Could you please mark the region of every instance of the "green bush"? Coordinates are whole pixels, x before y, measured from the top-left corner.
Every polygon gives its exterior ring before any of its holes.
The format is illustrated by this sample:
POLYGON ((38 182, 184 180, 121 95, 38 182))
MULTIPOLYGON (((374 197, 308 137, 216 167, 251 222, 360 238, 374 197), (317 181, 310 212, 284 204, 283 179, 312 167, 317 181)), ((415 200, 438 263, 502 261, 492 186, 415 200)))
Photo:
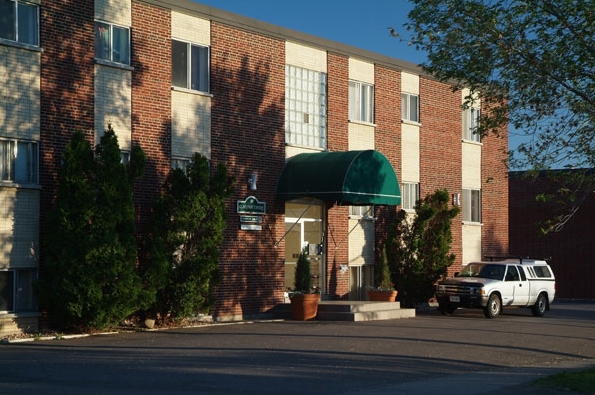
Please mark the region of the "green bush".
POLYGON ((163 195, 155 202, 146 237, 146 259, 143 263, 144 278, 147 289, 156 295, 156 300, 146 313, 157 314, 162 318, 180 319, 199 313, 207 312, 214 302, 213 291, 219 280, 218 262, 225 224, 225 204, 224 199, 230 197, 233 191, 233 177, 228 176, 225 166, 220 165, 211 177, 208 159, 196 153, 186 171, 179 169, 172 170, 165 181, 163 195))
POLYGON ((310 262, 308 258, 303 251, 301 252, 298 259, 296 266, 295 273, 295 292, 304 293, 310 293, 312 288, 312 283, 310 262))
POLYGON ((420 303, 427 303, 435 294, 435 282, 446 274, 448 268, 454 263, 455 255, 450 252, 452 241, 451 225, 452 221, 461 210, 457 207, 448 208, 450 197, 447 190, 438 190, 433 194, 427 196, 416 205, 416 213, 412 220, 403 209, 396 212, 395 219, 390 225, 386 242, 387 256, 394 282, 397 286, 399 298, 404 306, 413 306, 420 303))
MULTIPOLYGON (((136 268, 137 243, 131 177, 126 167, 121 162, 121 154, 115 133, 109 125, 94 153, 82 132, 75 132, 63 155, 55 206, 48 214, 44 227, 42 267, 42 272, 36 288, 40 306, 59 327, 102 328, 116 324, 148 302, 150 295, 143 291, 141 278, 136 268)), ((138 173, 144 162, 144 155, 141 150, 135 148, 135 156, 139 163, 135 163, 138 173)))

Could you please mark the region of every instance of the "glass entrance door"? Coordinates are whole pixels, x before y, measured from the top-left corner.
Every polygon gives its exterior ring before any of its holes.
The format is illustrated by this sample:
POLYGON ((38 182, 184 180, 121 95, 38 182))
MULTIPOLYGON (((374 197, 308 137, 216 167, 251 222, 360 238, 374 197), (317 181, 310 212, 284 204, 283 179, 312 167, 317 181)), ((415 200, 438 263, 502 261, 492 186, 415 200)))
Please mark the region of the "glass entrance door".
POLYGON ((284 289, 287 291, 293 290, 295 286, 295 269, 298 258, 301 251, 305 250, 309 257, 311 266, 312 285, 324 294, 324 276, 325 272, 324 255, 322 254, 323 232, 322 204, 310 204, 286 203, 285 230, 286 236, 284 289))

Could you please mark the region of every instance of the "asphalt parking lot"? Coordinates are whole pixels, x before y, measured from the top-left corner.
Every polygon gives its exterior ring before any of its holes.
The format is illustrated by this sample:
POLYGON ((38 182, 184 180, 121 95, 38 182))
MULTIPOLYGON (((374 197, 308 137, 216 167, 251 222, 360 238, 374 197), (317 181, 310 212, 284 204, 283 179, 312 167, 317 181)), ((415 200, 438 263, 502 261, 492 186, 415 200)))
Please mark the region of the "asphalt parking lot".
POLYGON ((557 302, 543 318, 533 317, 529 310, 506 309, 497 319, 486 319, 480 310, 459 310, 452 316, 442 316, 434 310, 419 311, 416 318, 365 322, 325 322, 265 321, 212 325, 190 328, 120 333, 59 340, 21 342, 0 345, 0 394, 145 394, 283 394, 294 395, 307 393, 326 394, 433 394, 437 393, 478 394, 536 393, 527 384, 537 377, 595 365, 595 303, 557 302))

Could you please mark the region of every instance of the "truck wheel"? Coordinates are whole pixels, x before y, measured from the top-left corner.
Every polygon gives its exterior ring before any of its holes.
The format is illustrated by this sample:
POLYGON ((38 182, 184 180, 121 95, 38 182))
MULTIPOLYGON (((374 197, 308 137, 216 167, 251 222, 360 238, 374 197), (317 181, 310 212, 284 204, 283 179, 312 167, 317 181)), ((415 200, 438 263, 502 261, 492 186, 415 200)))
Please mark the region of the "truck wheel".
POLYGON ((489 298, 486 306, 484 309, 484 315, 488 318, 494 318, 496 317, 500 314, 502 307, 501 301, 498 295, 492 294, 489 298))
POLYGON ((544 315, 547 308, 547 300, 546 296, 542 293, 538 297, 535 304, 532 306, 531 311, 532 309, 532 314, 537 317, 540 317, 544 315))
POLYGON ((439 312, 444 315, 452 315, 456 309, 457 308, 446 304, 439 304, 438 309, 439 312))

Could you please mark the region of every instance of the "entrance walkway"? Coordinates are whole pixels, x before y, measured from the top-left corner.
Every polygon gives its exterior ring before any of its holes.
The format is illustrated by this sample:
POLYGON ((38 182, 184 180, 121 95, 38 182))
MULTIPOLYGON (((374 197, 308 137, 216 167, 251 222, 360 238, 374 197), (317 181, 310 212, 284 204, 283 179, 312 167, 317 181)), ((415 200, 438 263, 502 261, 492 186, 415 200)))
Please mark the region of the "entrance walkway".
MULTIPOLYGON (((415 318, 415 309, 401 308, 400 302, 381 302, 359 301, 340 301, 322 300, 318 307, 318 313, 316 319, 322 321, 369 321, 408 318, 415 318)), ((277 308, 274 314, 275 318, 284 319, 291 319, 291 310, 290 303, 285 303, 277 308)))

